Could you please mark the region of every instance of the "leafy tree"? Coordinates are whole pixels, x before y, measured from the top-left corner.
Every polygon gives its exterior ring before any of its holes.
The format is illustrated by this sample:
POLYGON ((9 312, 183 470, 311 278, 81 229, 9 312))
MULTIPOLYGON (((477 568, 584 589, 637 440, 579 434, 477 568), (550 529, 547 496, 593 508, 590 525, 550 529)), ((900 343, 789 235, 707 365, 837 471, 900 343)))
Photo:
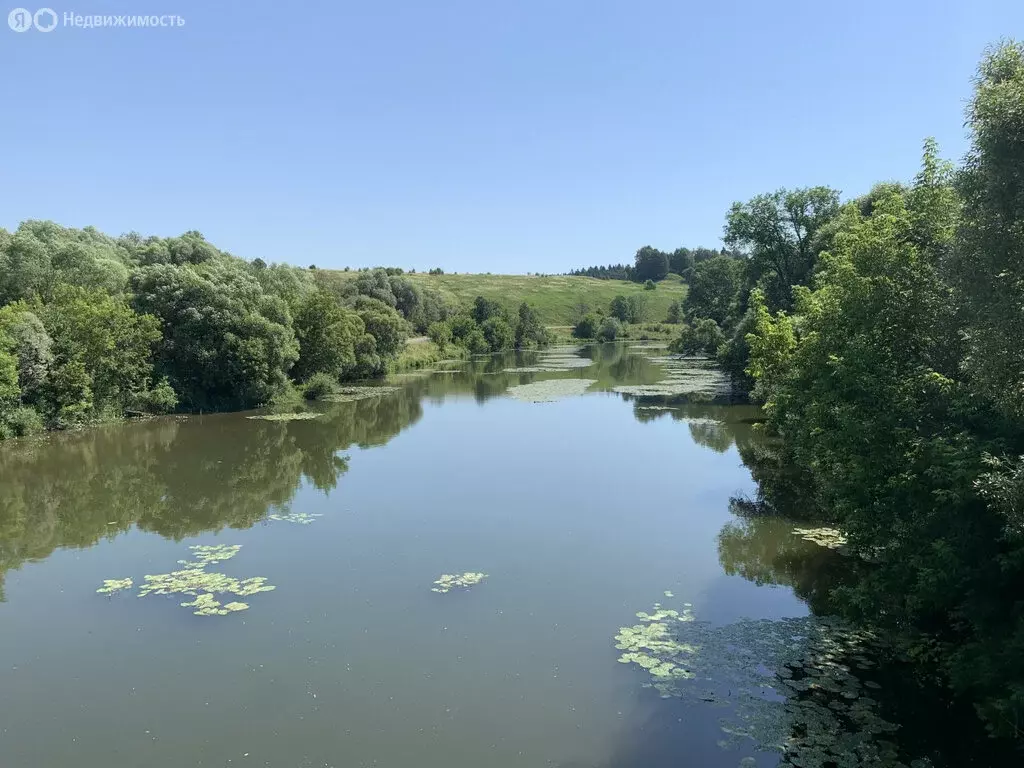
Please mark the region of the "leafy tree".
POLYGON ((23 402, 36 403, 39 399, 50 371, 53 365, 52 340, 38 316, 30 311, 28 304, 19 301, 0 308, 0 330, 17 362, 17 380, 23 402))
POLYGON ((337 382, 356 367, 356 346, 365 332, 364 322, 359 315, 340 306, 335 297, 324 291, 318 291, 305 299, 296 312, 293 325, 299 348, 299 355, 291 374, 297 381, 305 381, 319 373, 325 373, 337 382))
POLYGON ((453 340, 452 328, 449 323, 441 321, 431 323, 427 334, 431 341, 439 347, 443 352, 453 340))
POLYGON ((718 348, 717 359, 720 366, 730 375, 733 386, 738 392, 750 393, 754 386, 754 381, 747 370, 750 363, 750 349, 748 336, 755 331, 755 317, 752 311, 748 309, 732 331, 732 336, 718 348))
POLYGON ((673 342, 670 349, 674 352, 688 355, 705 354, 714 355, 719 347, 726 340, 719 326, 712 319, 704 318, 696 321, 693 326, 684 324, 678 337, 673 342))
MULTIPOLYGON (((963 200, 963 218, 951 263, 953 280, 966 308, 970 349, 966 364, 979 389, 999 402, 1003 410, 1017 418, 1024 417, 1024 233, 1024 145, 1021 111, 1024 107, 1024 44, 1005 44, 990 52, 979 67, 974 97, 967 112, 973 143, 956 183, 963 200)), ((940 207, 949 204, 931 189, 928 196, 940 207)))
POLYGON ((368 340, 364 339, 363 354, 361 358, 357 348, 357 357, 360 374, 364 376, 376 376, 386 372, 388 364, 399 355, 407 337, 407 325, 397 311, 381 303, 365 305, 357 309, 358 315, 362 321, 367 335, 372 339, 372 349, 368 340))
POLYGON ((455 309, 446 301, 442 294, 435 290, 427 288, 420 291, 421 300, 418 307, 407 318, 417 332, 424 333, 433 323, 445 321, 455 313, 455 309))
POLYGON ((0 304, 36 296, 48 298, 55 285, 67 284, 114 293, 122 292, 128 277, 129 252, 117 241, 103 235, 91 227, 79 230, 62 227, 50 221, 27 221, 22 223, 14 234, 0 239, 0 304))
POLYGON ((597 316, 592 313, 588 313, 582 317, 578 323, 573 327, 573 336, 577 338, 590 339, 595 337, 598 329, 599 320, 597 316))
POLYGON ((637 251, 635 258, 635 264, 632 275, 633 279, 639 283, 647 280, 656 281, 662 280, 667 276, 669 269, 669 258, 666 254, 650 246, 645 246, 637 251))
POLYGON ((678 248, 668 255, 669 267, 669 271, 682 276, 686 274, 694 266, 694 260, 691 251, 687 248, 678 248))
POLYGON ((318 372, 308 378, 302 388, 303 397, 308 400, 321 400, 333 394, 337 391, 337 378, 326 372, 318 372))
POLYGON ((458 342, 465 340, 473 330, 477 330, 478 326, 473 317, 465 313, 461 313, 454 316, 449 323, 451 328, 453 339, 458 342))
POLYGON ((678 324, 682 322, 683 311, 681 301, 673 301, 669 306, 666 319, 666 322, 670 324, 678 324))
POLYGON ((404 318, 411 321, 419 316, 422 311, 423 297, 418 288, 407 278, 397 275, 391 275, 389 279, 391 291, 395 298, 395 307, 404 318))
POLYGON ((547 345, 550 341, 548 332, 536 312, 525 300, 520 305, 518 311, 518 322, 515 329, 515 346, 520 349, 547 345))
POLYGON ((610 315, 622 322, 631 322, 632 313, 632 308, 628 300, 625 296, 620 294, 614 297, 610 305, 610 315))
POLYGON ((622 330, 622 326, 619 320, 614 317, 605 317, 597 331, 596 336, 597 340, 603 342, 608 342, 615 341, 621 334, 622 330))
POLYGON ((695 267, 690 289, 685 300, 686 313, 691 318, 710 318, 721 327, 727 326, 737 309, 737 304, 742 283, 742 263, 734 259, 723 256, 716 257, 698 263, 695 267))
POLYGON ((60 429, 80 423, 93 411, 94 402, 90 376, 82 360, 76 359, 56 365, 47 382, 47 403, 51 410, 50 417, 53 424, 60 429))
POLYGON ((466 350, 472 354, 477 355, 486 354, 492 350, 487 340, 479 326, 474 325, 462 340, 462 344, 466 350))
MULTIPOLYGON (((72 363, 80 363, 87 377, 93 409, 117 412, 136 406, 139 398, 151 385, 153 374, 152 354, 154 346, 161 338, 160 324, 155 316, 137 313, 126 303, 102 292, 61 284, 54 289, 52 301, 41 309, 43 322, 53 339, 52 352, 58 365, 65 368, 72 363)), ((65 404, 56 401, 55 406, 59 411, 65 404)))
POLYGON ((478 324, 482 324, 490 318, 500 315, 502 311, 501 306, 496 302, 481 296, 477 296, 474 301, 472 312, 472 317, 478 324))
POLYGON ((168 264, 145 267, 133 276, 134 304, 138 311, 156 316, 163 325, 163 339, 157 344, 156 359, 158 373, 166 376, 187 407, 195 409, 245 408, 267 402, 287 384, 287 373, 298 358, 299 346, 292 331, 290 314, 283 299, 265 293, 260 283, 240 265, 216 260, 205 264, 176 266, 168 264))
POLYGON ((0 325, 0 439, 9 436, 14 432, 9 426, 15 411, 20 405, 21 391, 18 384, 18 359, 13 350, 14 342, 6 333, 4 328, 0 325))
POLYGON ((375 299, 393 308, 397 306, 398 301, 393 291, 391 280, 386 270, 380 268, 370 271, 366 271, 359 274, 354 283, 358 294, 375 299))
POLYGON ((497 316, 492 316, 481 324, 481 329, 491 351, 498 351, 512 349, 515 344, 515 333, 510 325, 503 317, 497 316))
POLYGON ((306 270, 283 264, 274 264, 262 270, 254 270, 257 279, 265 294, 279 297, 285 301, 293 315, 301 305, 313 294, 318 290, 318 278, 306 270))
POLYGON ((648 308, 647 297, 639 294, 633 294, 627 298, 628 310, 628 322, 635 323, 643 323, 647 318, 648 308))
POLYGON ((728 215, 724 241, 748 254, 752 280, 762 285, 771 308, 788 308, 792 307, 791 286, 807 284, 818 255, 827 244, 822 236, 839 212, 839 192, 826 186, 791 190, 781 189, 775 192, 756 196, 746 203, 734 203, 728 215))

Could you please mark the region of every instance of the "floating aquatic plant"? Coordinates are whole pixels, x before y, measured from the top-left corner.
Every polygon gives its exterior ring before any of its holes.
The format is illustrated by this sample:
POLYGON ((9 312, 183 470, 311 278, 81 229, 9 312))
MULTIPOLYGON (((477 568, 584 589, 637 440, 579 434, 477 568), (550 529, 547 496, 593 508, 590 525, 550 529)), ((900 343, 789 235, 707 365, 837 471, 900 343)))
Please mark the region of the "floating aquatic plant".
POLYGON ((340 387, 337 392, 325 396, 321 401, 328 402, 348 402, 370 398, 381 397, 399 391, 401 387, 380 385, 378 386, 348 386, 340 387))
POLYGON ((241 596, 248 596, 261 592, 274 590, 274 586, 266 585, 266 577, 253 577, 240 580, 219 572, 208 572, 201 567, 188 567, 165 574, 145 575, 145 582, 140 588, 138 596, 144 597, 150 594, 181 594, 198 595, 202 593, 229 593, 241 596))
POLYGON ((538 358, 539 365, 552 368, 559 370, 565 370, 573 368, 580 368, 589 367, 595 364, 593 360, 577 356, 561 355, 545 355, 538 358))
POLYGON ((670 696, 676 691, 672 681, 686 679, 693 676, 689 669, 690 657, 698 650, 693 645, 676 640, 671 625, 693 621, 693 615, 689 606, 685 606, 682 613, 656 606, 654 614, 639 611, 636 615, 643 623, 621 628, 616 636, 616 648, 623 651, 618 661, 625 664, 634 663, 648 671, 654 680, 652 684, 665 698, 670 696))
POLYGON ((842 550, 848 543, 847 537, 838 529, 826 527, 820 527, 816 528, 794 528, 793 533, 803 539, 811 542, 823 547, 836 550, 842 550))
POLYGON ((477 572, 466 572, 461 574, 442 574, 438 579, 433 582, 436 586, 431 591, 439 593, 447 593, 453 589, 460 588, 468 588, 481 582, 488 574, 477 572))
POLYGON ((252 420, 259 420, 277 422, 282 422, 308 420, 319 418, 319 414, 308 412, 299 412, 295 413, 281 413, 257 415, 245 417, 252 420))
MULTIPOLYGON (((204 565, 225 561, 232 558, 238 554, 242 545, 221 545, 193 545, 189 547, 196 561, 204 565)), ((179 563, 184 563, 188 561, 179 561, 179 563)))
POLYGON ((226 604, 222 604, 218 601, 210 593, 204 593, 196 596, 195 600, 186 602, 179 603, 183 607, 193 607, 196 609, 193 613, 196 615, 208 616, 206 615, 226 615, 230 613, 249 609, 248 604, 239 602, 231 602, 226 604))
MULTIPOLYGON (((784 763, 805 768, 859 768, 863 766, 906 768, 892 743, 884 737, 898 728, 880 717, 877 703, 867 694, 879 688, 879 683, 859 677, 876 667, 870 656, 879 651, 880 641, 870 632, 855 629, 834 619, 811 617, 776 620, 742 620, 722 627, 695 621, 688 604, 681 613, 656 605, 654 612, 636 614, 645 623, 620 629, 616 637, 620 663, 635 663, 650 674, 650 685, 663 696, 732 708, 731 716, 722 719, 723 747, 731 747, 749 738, 758 749, 784 752, 784 763)), ((928 762, 914 761, 911 766, 927 766, 928 762)))
POLYGON ((102 587, 96 590, 97 593, 106 594, 112 594, 126 589, 130 589, 133 585, 133 581, 130 577, 125 579, 115 580, 104 580, 102 587))
POLYGON ((529 402, 552 402, 561 398, 581 395, 591 386, 596 383, 596 380, 588 379, 563 378, 540 381, 511 387, 506 391, 515 398, 529 402))
POLYGON ((323 515, 318 513, 290 512, 286 514, 269 514, 267 517, 268 520, 307 525, 313 523, 315 519, 323 515))
MULTIPOLYGON (((207 566, 231 559, 240 551, 242 545, 195 545, 190 547, 194 559, 177 561, 182 567, 178 570, 163 574, 146 575, 138 593, 139 598, 154 594, 163 595, 176 594, 193 596, 193 600, 180 603, 184 607, 192 607, 196 615, 222 615, 248 609, 248 604, 235 601, 223 604, 215 598, 216 594, 231 594, 242 597, 273 590, 275 586, 267 584, 265 576, 238 579, 219 572, 208 571, 207 566)), ((132 587, 132 578, 120 580, 106 580, 97 593, 111 593, 132 587)))

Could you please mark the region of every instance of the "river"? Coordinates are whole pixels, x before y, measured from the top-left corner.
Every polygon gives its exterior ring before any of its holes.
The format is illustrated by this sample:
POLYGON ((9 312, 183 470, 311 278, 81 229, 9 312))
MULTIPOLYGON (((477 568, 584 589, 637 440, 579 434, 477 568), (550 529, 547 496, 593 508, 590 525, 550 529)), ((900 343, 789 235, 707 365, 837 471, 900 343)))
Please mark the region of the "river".
POLYGON ((251 418, 255 413, 173 417, 2 444, 0 457, 0 764, 9 768, 179 768, 197 766, 490 768, 775 765, 779 757, 747 741, 723 750, 719 708, 659 695, 644 667, 618 661, 615 635, 657 604, 719 627, 740 620, 807 616, 809 609, 774 563, 778 552, 813 554, 819 546, 800 538, 785 521, 738 519, 729 500, 753 496, 756 490, 741 453, 757 443, 757 409, 743 405, 682 403, 655 390, 614 391, 621 386, 655 385, 667 377, 663 350, 620 344, 449 363, 446 370, 399 376, 379 396, 308 406, 316 418, 278 422, 251 418), (259 589, 214 595, 227 615, 197 615, 186 594, 138 594, 147 576, 215 572, 259 589), (509 395, 510 386, 587 378, 586 390, 544 402, 509 395), (442 573, 487 575, 467 588, 433 591, 442 573), (133 586, 97 594, 104 581, 124 579, 133 586))

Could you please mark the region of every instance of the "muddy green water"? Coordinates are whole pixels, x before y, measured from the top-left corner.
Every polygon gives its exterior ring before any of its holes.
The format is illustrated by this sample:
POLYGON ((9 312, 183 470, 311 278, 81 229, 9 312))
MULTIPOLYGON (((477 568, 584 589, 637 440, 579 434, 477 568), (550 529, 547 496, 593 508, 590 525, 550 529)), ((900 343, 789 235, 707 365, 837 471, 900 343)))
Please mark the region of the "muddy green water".
MULTIPOLYGON (((773 552, 813 545, 795 540, 786 524, 731 528, 730 498, 755 491, 739 451, 756 440, 750 406, 690 405, 667 411, 609 390, 616 385, 656 383, 664 374, 650 352, 616 344, 582 351, 595 365, 562 372, 506 374, 503 368, 536 365, 535 354, 454 364, 461 371, 401 376, 399 390, 377 398, 317 406, 318 419, 268 423, 237 414, 165 419, 0 445, 0 764, 6 768, 180 768, 191 766, 502 768, 549 766, 735 766, 753 751, 722 751, 719 712, 659 698, 636 666, 616 663, 615 632, 670 591, 709 621, 804 615, 808 610, 773 567, 773 552), (194 544, 242 545, 239 554, 217 568, 234 577, 264 576, 277 590, 243 598, 251 608, 226 616, 194 616, 181 595, 135 597, 145 575, 172 571, 194 544), (532 404, 506 395, 512 385, 569 377, 595 379, 587 394, 532 404), (465 571, 484 571, 489 577, 468 591, 430 592, 435 578, 465 571), (131 578, 136 588, 108 597, 95 592, 104 580, 131 578), (290 514, 321 515, 306 525, 268 518, 290 514)), ((776 764, 776 755, 754 756, 761 767, 776 764)))

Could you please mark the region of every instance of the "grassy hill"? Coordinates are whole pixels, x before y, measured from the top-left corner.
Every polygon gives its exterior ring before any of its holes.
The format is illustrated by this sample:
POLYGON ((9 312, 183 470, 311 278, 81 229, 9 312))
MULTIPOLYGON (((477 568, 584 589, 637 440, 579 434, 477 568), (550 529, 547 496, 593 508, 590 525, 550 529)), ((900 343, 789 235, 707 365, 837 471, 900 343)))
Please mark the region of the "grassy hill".
MULTIPOLYGON (((685 298, 687 287, 676 275, 671 275, 653 291, 645 291, 640 283, 572 276, 544 276, 461 274, 430 275, 425 273, 405 274, 417 286, 434 288, 449 299, 468 306, 478 295, 498 302, 514 311, 523 300, 534 306, 544 323, 550 326, 570 326, 574 320, 574 309, 581 301, 593 309, 600 307, 606 308, 616 295, 642 294, 647 298, 648 314, 647 320, 651 322, 664 322, 670 303, 685 298)), ((355 272, 340 272, 336 274, 355 277, 355 272)))

